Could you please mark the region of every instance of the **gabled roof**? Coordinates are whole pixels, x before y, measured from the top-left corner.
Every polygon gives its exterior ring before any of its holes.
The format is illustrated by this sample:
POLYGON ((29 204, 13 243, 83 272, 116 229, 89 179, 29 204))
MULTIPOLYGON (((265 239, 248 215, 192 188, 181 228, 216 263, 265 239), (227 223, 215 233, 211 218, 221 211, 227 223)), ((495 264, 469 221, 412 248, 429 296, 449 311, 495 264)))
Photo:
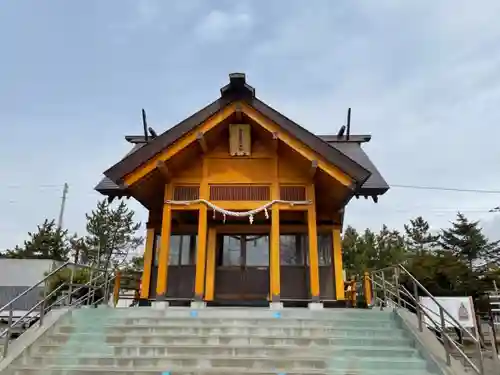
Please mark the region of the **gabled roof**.
POLYGON ((104 172, 105 176, 117 185, 121 184, 123 177, 134 170, 165 149, 232 102, 240 101, 244 102, 258 112, 272 121, 285 131, 316 152, 330 163, 336 166, 353 179, 355 183, 353 189, 358 190, 368 179, 372 175, 369 170, 345 154, 334 145, 330 145, 325 141, 302 127, 255 97, 255 90, 246 83, 244 74, 237 73, 230 75, 230 83, 221 89, 221 97, 202 109, 128 155, 116 164, 104 172))
MULTIPOLYGON (((384 194, 389 188, 387 183, 361 146, 361 143, 369 142, 371 139, 371 135, 350 135, 349 141, 345 137, 340 137, 336 135, 319 135, 319 137, 329 144, 331 147, 335 147, 341 151, 347 156, 358 163, 371 172, 371 175, 365 183, 358 189, 357 194, 361 196, 375 196, 384 194)), ((126 189, 119 186, 107 177, 104 177, 94 189, 100 193, 111 197, 120 197, 126 195, 126 189)), ((124 136, 126 140, 134 145, 132 149, 127 155, 135 151, 146 144, 145 136, 141 135, 133 135, 129 136, 124 136)))

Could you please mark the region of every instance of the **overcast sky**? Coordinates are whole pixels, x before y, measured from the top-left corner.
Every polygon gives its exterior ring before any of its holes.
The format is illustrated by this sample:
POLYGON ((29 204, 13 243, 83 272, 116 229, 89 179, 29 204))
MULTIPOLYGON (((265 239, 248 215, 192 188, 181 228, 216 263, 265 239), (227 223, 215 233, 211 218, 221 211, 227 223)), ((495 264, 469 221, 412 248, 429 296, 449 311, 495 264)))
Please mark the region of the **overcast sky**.
MULTIPOLYGON (((130 149, 122 136, 141 132, 141 107, 147 110, 149 121, 157 131, 165 130, 216 98, 231 72, 244 72, 261 99, 315 133, 335 133, 344 121, 348 106, 353 108, 352 131, 374 136, 365 149, 390 184, 443 186, 457 188, 500 190, 500 21, 500 1, 441 0, 417 1, 318 1, 244 1, 162 0, 127 1, 5 0, 0 2, 0 249, 17 245, 46 218, 57 218, 64 181, 70 184, 64 223, 70 231, 84 232, 85 212, 91 210, 100 196, 92 190, 104 171, 130 149)), ((392 188, 377 204, 367 200, 352 201, 347 210, 346 223, 361 229, 378 229, 384 223, 399 229, 410 218, 422 214, 435 229, 448 224, 458 209, 481 222, 491 236, 500 238, 500 217, 486 211, 500 204, 500 194, 480 194, 392 188)), ((141 221, 146 219, 145 209, 131 202, 141 221)))

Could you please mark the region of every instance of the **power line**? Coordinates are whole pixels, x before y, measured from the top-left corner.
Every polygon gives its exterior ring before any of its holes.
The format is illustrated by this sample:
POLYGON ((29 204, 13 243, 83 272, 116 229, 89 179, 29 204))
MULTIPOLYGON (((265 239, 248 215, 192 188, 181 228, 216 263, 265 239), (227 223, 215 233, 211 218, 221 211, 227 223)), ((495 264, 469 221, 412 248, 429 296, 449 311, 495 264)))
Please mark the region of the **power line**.
MULTIPOLYGON (((461 192, 481 194, 500 194, 500 190, 482 189, 472 189, 452 187, 427 186, 423 185, 396 184, 390 184, 390 188, 399 188, 421 190, 449 191, 457 192, 461 192)), ((44 184, 35 186, 31 185, 21 184, 13 184, 9 185, 0 186, 2 187, 10 189, 26 188, 33 189, 60 189, 63 184, 44 184)))
POLYGON ((1 187, 9 189, 27 188, 34 189, 32 188, 41 189, 46 189, 51 188, 49 189, 57 188, 61 188, 62 184, 43 184, 35 186, 34 186, 30 184, 9 184, 11 185, 6 185, 0 186, 1 187))
POLYGON ((500 190, 496 190, 474 189, 468 189, 460 188, 446 187, 424 186, 414 185, 392 184, 391 183, 390 187, 399 188, 415 189, 422 190, 433 190, 444 191, 465 192, 469 193, 488 194, 500 194, 500 190))

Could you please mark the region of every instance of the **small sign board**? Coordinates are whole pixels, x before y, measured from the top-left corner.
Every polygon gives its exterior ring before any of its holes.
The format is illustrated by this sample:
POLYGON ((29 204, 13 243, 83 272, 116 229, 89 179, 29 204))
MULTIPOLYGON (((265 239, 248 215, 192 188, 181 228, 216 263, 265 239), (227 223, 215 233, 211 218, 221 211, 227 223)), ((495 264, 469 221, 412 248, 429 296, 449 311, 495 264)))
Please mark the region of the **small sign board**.
MULTIPOLYGON (((433 297, 449 314, 444 313, 445 325, 448 329, 456 326, 456 323, 450 318, 450 314, 463 328, 476 328, 476 322, 473 302, 471 297, 433 297)), ((430 297, 420 297, 420 302, 423 306, 426 313, 432 317, 432 320, 440 324, 441 320, 439 307, 430 297)), ((423 314, 424 322, 429 326, 433 327, 434 325, 428 317, 423 314)))

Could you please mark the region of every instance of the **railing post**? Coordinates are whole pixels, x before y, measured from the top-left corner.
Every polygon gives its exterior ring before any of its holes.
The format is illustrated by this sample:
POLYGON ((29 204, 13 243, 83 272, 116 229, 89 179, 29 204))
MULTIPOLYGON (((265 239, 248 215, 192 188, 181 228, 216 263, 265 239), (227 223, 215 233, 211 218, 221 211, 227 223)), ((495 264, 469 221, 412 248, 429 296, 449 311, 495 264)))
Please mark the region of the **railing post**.
POLYGON ((416 311, 417 316, 418 320, 418 327, 420 332, 423 332, 423 318, 420 304, 419 299, 418 290, 418 286, 414 279, 413 282, 413 289, 415 301, 416 311))
POLYGON ((376 303, 378 295, 378 291, 377 286, 375 280, 375 274, 372 270, 369 275, 370 281, 371 281, 372 291, 373 297, 372 295, 374 307, 376 304, 376 303))
POLYGON ((492 339, 491 343, 493 356, 493 360, 497 368, 500 368, 500 360, 498 356, 497 344, 496 343, 496 338, 493 325, 488 324, 488 336, 492 339))
POLYGON ((395 270, 395 284, 397 299, 397 305, 398 307, 402 307, 401 301, 400 288, 399 280, 400 276, 400 271, 399 267, 396 267, 395 270))
POLYGON ((75 265, 71 264, 73 265, 70 265, 70 279, 68 291, 68 306, 71 306, 72 301, 73 285, 74 281, 74 277, 75 265))
MULTIPOLYGON (((484 366, 484 362, 481 344, 481 339, 479 331, 480 324, 481 324, 480 320, 476 318, 476 327, 475 331, 476 335, 476 340, 477 358, 479 362, 479 370, 481 375, 484 375, 485 371, 484 366)), ((496 346, 496 342, 492 342, 492 346, 496 346)))
POLYGON ((42 326, 44 318, 45 312, 45 302, 47 294, 47 289, 48 285, 46 280, 44 287, 42 300, 40 304, 40 313, 39 322, 39 326, 42 326))
POLYGON ((108 288, 109 278, 109 274, 106 269, 105 274, 105 280, 103 290, 103 303, 105 300, 105 304, 108 305, 109 300, 108 299, 108 288))
POLYGON ((446 361, 447 365, 451 365, 451 361, 450 346, 448 342, 446 331, 445 319, 444 312, 443 308, 440 307, 439 310, 440 314, 441 332, 441 337, 443 341, 443 345, 446 353, 446 361))
POLYGON ((383 294, 383 302, 381 305, 381 311, 382 309, 383 311, 384 305, 387 305, 387 294, 385 282, 385 278, 384 271, 380 271, 381 273, 382 290, 383 294))
MULTIPOLYGON (((89 296, 88 305, 91 306, 92 306, 95 301, 95 287, 98 283, 98 281, 97 281, 100 276, 96 276, 94 281, 91 279, 90 285, 89 296)), ((97 270, 96 274, 99 275, 99 270, 97 270)))
POLYGON ((12 328, 13 320, 13 305, 11 304, 9 309, 9 313, 7 327, 4 344, 3 357, 7 356, 8 349, 9 345, 12 328))

